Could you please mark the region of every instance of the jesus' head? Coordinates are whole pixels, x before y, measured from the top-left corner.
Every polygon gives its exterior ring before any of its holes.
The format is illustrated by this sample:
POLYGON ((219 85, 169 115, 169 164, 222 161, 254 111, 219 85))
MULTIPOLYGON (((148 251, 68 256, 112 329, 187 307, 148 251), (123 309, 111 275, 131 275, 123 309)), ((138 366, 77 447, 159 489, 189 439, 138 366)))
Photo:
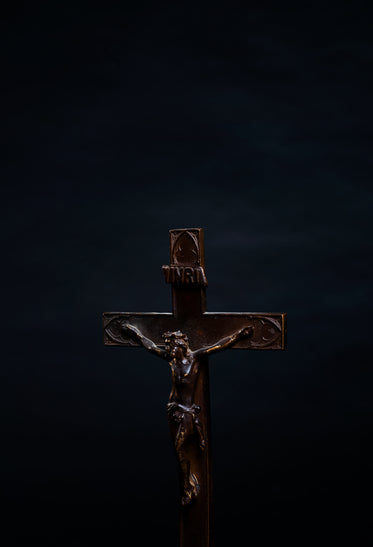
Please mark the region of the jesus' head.
POLYGON ((188 337, 180 331, 176 331, 174 332, 165 332, 162 336, 165 343, 165 347, 166 351, 170 352, 171 356, 176 358, 186 354, 189 350, 188 337))

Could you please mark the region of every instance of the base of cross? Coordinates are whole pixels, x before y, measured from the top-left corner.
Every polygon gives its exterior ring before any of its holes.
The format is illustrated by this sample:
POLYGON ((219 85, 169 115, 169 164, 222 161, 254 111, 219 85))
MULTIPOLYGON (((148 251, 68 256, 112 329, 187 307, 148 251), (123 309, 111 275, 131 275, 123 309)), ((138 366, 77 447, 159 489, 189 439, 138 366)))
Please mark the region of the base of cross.
POLYGON ((179 466, 180 484, 180 547, 211 547, 212 485, 210 435, 210 409, 208 355, 227 349, 262 349, 283 350, 286 346, 286 313, 206 313, 206 277, 204 269, 204 259, 203 230, 199 228, 170 230, 171 266, 163 266, 166 281, 172 284, 172 313, 142 313, 112 312, 104 314, 104 343, 108 346, 118 346, 143 347, 169 363, 172 377, 172 388, 167 408, 170 429, 179 466))

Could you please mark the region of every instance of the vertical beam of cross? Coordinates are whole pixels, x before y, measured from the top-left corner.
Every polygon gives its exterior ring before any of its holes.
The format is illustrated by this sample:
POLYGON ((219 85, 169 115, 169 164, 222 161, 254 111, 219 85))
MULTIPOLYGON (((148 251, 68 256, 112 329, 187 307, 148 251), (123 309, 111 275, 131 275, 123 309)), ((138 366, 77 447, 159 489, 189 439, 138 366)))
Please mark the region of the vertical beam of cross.
POLYGON ((286 349, 286 313, 206 313, 206 276, 205 272, 203 230, 199 228, 170 230, 170 265, 163 266, 165 280, 172 285, 172 313, 104 312, 104 343, 108 346, 143 346, 150 351, 170 361, 173 383, 169 405, 169 424, 179 463, 180 479, 180 547, 211 547, 212 487, 210 433, 210 412, 208 354, 231 347, 235 349, 286 349), (172 352, 172 348, 178 348, 176 354, 172 352))
MULTIPOLYGON (((201 408, 198 416, 204 432, 205 448, 201 451, 198 443, 192 443, 189 447, 193 471, 199 479, 200 491, 197 497, 189 504, 181 509, 180 520, 180 547, 207 547, 211 545, 212 509, 212 483, 211 460, 210 427, 210 399, 208 357, 204 356, 200 358, 199 372, 196 383, 194 399, 194 404, 201 408)), ((170 253, 171 265, 163 267, 166 280, 172 283, 172 305, 174 318, 186 323, 193 321, 200 323, 206 308, 206 286, 204 246, 204 236, 202 228, 193 230, 170 230, 170 253)), ((180 476, 179 482, 182 488, 183 477, 180 476)), ((170 423, 171 431, 175 424, 170 423)), ((178 330, 183 331, 183 327, 178 330)))

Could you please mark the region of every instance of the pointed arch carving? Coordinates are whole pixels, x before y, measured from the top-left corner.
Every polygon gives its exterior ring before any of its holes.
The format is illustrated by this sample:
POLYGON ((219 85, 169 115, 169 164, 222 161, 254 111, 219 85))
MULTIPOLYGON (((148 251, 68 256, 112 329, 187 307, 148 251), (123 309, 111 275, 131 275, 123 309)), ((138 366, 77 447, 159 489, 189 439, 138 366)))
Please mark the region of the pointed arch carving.
POLYGON ((187 231, 183 231, 176 239, 173 244, 171 258, 171 263, 175 265, 180 265, 194 267, 200 265, 200 251, 196 235, 191 232, 187 231))

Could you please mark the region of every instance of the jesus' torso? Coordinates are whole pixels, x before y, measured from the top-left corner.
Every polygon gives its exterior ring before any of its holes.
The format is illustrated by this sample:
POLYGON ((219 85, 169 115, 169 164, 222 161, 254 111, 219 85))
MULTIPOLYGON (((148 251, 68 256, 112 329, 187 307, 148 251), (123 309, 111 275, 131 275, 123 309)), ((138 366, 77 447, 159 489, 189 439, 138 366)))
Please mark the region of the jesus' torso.
POLYGON ((169 363, 171 367, 173 383, 173 387, 169 401, 172 402, 189 407, 193 404, 195 388, 198 375, 198 362, 192 355, 184 357, 182 360, 174 358, 169 363))

